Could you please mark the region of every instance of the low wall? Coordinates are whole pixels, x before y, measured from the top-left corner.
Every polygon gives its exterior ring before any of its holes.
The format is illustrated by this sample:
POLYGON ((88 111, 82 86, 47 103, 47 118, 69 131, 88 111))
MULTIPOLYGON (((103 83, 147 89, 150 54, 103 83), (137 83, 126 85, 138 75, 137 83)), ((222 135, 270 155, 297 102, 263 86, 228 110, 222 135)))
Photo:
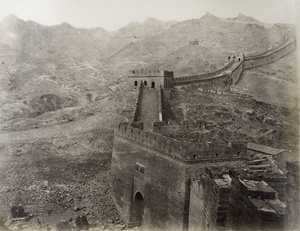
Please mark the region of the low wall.
POLYGON ((163 122, 164 123, 156 122, 155 121, 153 131, 157 133, 164 134, 164 133, 179 132, 187 132, 198 131, 204 128, 204 124, 181 124, 167 125, 163 122))
POLYGON ((119 136, 137 143, 157 151, 164 155, 167 155, 175 159, 182 161, 191 163, 195 163, 203 161, 216 162, 220 161, 229 160, 240 160, 245 158, 247 154, 246 149, 246 143, 242 141, 233 142, 229 143, 211 142, 206 142, 205 145, 195 142, 184 142, 168 137, 163 136, 163 135, 146 131, 131 127, 127 124, 120 124, 118 128, 115 131, 115 135, 119 136))
POLYGON ((245 65, 244 63, 245 69, 250 69, 259 66, 268 64, 274 62, 283 57, 295 49, 296 43, 295 41, 291 41, 287 43, 274 50, 267 51, 257 55, 253 55, 249 56, 250 55, 245 55, 245 65))

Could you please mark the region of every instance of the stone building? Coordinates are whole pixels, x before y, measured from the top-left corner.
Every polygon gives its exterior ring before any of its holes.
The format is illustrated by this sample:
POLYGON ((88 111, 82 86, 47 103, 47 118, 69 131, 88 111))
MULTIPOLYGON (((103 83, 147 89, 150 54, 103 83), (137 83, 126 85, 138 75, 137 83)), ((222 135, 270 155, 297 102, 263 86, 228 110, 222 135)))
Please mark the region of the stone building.
POLYGON ((160 86, 163 88, 172 88, 174 84, 174 78, 173 73, 172 71, 160 70, 131 70, 129 74, 127 82, 128 90, 139 89, 140 84, 143 83, 143 85, 152 88, 159 88, 160 86))
POLYGON ((143 71, 135 72, 131 71, 128 80, 128 89, 133 91, 138 90, 134 120, 119 124, 115 131, 111 165, 110 186, 113 199, 117 209, 125 222, 129 227, 140 226, 145 230, 222 230, 229 228, 235 231, 254 227, 253 230, 266 230, 270 227, 276 227, 280 230, 284 229, 285 213, 285 202, 286 194, 284 190, 286 186, 286 178, 284 173, 273 164, 272 160, 258 154, 244 141, 209 140, 205 135, 204 123, 193 125, 186 121, 175 126, 169 125, 163 120, 163 102, 167 100, 166 93, 173 85, 173 72, 161 71, 143 71), (198 132, 200 139, 195 142, 183 137, 179 138, 172 136, 172 130, 185 133, 188 139, 190 132, 198 132))

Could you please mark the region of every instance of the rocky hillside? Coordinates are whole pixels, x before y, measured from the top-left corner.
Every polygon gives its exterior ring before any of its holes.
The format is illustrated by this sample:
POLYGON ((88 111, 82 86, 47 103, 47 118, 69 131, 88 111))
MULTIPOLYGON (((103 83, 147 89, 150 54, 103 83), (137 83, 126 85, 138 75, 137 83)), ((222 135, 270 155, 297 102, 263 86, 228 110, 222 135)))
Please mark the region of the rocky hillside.
POLYGON ((251 18, 241 15, 233 19, 224 19, 218 18, 208 13, 200 19, 189 20, 178 23, 172 22, 163 22, 153 19, 146 20, 143 24, 137 23, 132 23, 113 33, 108 32, 101 28, 87 29, 73 27, 66 23, 49 27, 41 25, 31 21, 25 22, 12 15, 6 17, 0 25, 1 85, 1 108, 5 109, 1 115, 2 125, 9 121, 9 128, 16 118, 34 118, 50 111, 57 111, 71 108, 80 112, 90 105, 93 112, 103 110, 98 107, 104 99, 112 104, 114 109, 121 110, 123 101, 118 99, 123 98, 124 80, 129 69, 144 68, 161 68, 175 71, 176 76, 188 75, 212 71, 225 65, 227 55, 231 53, 249 52, 253 53, 266 50, 283 42, 289 26, 285 25, 266 25, 258 22, 251 18), (189 40, 199 39, 200 46, 188 46, 189 40))
MULTIPOLYGON (((31 21, 26 22, 12 15, 6 17, 0 24, 0 174, 4 180, 0 182, 0 218, 8 216, 11 204, 20 203, 35 217, 33 225, 39 227, 39 221, 52 227, 60 219, 72 220, 80 213, 86 214, 90 222, 120 222, 108 193, 107 180, 114 125, 124 120, 127 94, 125 82, 129 69, 154 68, 173 70, 176 76, 190 75, 213 71, 225 65, 228 54, 241 53, 256 53, 275 47, 283 42, 287 31, 294 28, 290 25, 279 24, 271 25, 261 23, 250 17, 239 15, 235 18, 222 19, 208 13, 201 18, 179 22, 163 22, 151 18, 142 23, 132 23, 112 33, 100 28, 87 29, 74 27, 66 23, 54 26, 44 26, 31 21), (87 192, 95 187, 100 190, 96 193, 98 200, 87 192), (189 46, 189 41, 199 39, 199 46, 189 46)), ((281 105, 279 101, 287 89, 279 86, 290 86, 296 81, 295 52, 280 61, 285 64, 280 67, 275 63, 270 65, 270 69, 260 68, 246 72, 239 88, 244 93, 253 95, 272 104, 281 105), (278 97, 266 97, 262 84, 272 83, 278 89, 272 94, 278 97)), ((278 123, 281 128, 289 123, 283 118, 283 124, 272 116, 259 111, 251 114, 251 108, 239 109, 235 102, 219 100, 215 103, 213 97, 208 97, 203 113, 208 118, 220 114, 215 105, 228 104, 227 113, 234 109, 234 118, 247 117, 247 124, 241 127, 245 135, 252 119, 259 128, 259 134, 270 134, 268 139, 261 140, 268 144, 273 144, 277 136, 273 131, 278 123), (272 125, 265 125, 266 121, 272 125)), ((182 89, 175 92, 178 100, 168 105, 176 115, 178 108, 182 106, 181 99, 197 96, 197 88, 189 87, 186 91, 182 89)), ((194 121, 200 119, 196 109, 192 108, 186 116, 194 121)), ((184 118, 184 114, 178 109, 178 119, 184 118)), ((239 127, 233 129, 230 123, 226 129, 237 131, 239 127)), ((198 102, 196 97, 190 102, 198 102)), ((255 137, 255 127, 251 128, 255 137)), ((239 118, 240 124, 245 122, 239 118)))

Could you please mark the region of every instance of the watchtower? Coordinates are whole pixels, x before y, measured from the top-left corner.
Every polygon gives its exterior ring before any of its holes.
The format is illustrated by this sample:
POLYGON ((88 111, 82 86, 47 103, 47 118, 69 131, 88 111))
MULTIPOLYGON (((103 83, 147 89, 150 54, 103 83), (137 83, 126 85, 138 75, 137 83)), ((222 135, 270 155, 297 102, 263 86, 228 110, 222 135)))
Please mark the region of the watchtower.
POLYGON ((127 81, 128 90, 132 90, 139 89, 141 82, 146 86, 152 88, 158 88, 161 86, 163 89, 172 88, 174 84, 174 78, 173 71, 159 70, 131 70, 128 77, 128 83, 127 81))

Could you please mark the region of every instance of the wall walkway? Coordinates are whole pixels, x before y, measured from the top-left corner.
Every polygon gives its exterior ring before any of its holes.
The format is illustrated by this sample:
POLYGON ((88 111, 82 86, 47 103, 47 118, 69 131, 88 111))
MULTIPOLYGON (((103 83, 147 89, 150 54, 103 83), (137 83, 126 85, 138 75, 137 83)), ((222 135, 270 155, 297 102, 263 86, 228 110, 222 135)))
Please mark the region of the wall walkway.
POLYGON ((136 109, 136 113, 134 122, 143 122, 143 129, 146 130, 153 130, 153 123, 155 122, 162 121, 162 102, 161 89, 151 88, 146 87, 142 86, 140 88, 138 100, 138 104, 136 109))
POLYGON ((195 84, 199 83, 212 82, 212 86, 215 87, 216 83, 220 82, 222 86, 236 84, 240 79, 244 70, 267 64, 274 62, 290 53, 295 49, 296 43, 294 39, 289 39, 279 46, 270 50, 258 54, 244 55, 245 54, 236 55, 235 59, 232 59, 227 65, 220 69, 216 71, 209 73, 205 73, 192 76, 176 77, 174 86, 182 86, 190 84, 195 84))

